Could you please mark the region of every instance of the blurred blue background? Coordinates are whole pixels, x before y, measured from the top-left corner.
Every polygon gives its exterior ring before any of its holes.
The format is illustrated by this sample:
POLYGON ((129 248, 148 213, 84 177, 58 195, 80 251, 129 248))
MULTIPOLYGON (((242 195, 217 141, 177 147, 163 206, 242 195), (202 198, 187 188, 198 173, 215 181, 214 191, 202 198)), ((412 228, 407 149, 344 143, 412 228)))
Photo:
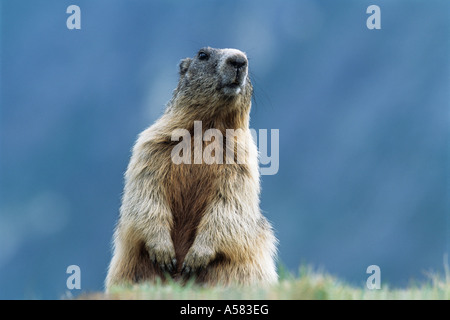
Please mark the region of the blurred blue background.
POLYGON ((382 281, 392 286, 406 286, 412 279, 422 281, 426 270, 443 271, 444 255, 449 252, 449 142, 450 36, 449 1, 332 1, 127 1, 1 0, 0 199, 0 299, 59 298, 66 292, 67 265, 80 265, 82 292, 101 291, 111 253, 111 239, 118 212, 123 184, 123 177, 136 136, 159 117, 177 84, 177 63, 203 46, 239 48, 248 54, 255 91, 251 128, 280 129, 280 168, 277 175, 262 177, 261 208, 272 223, 280 241, 279 260, 294 273, 302 263, 320 267, 354 285, 363 285, 367 278, 366 267, 373 264, 380 265, 382 281), (68 30, 66 9, 71 3, 81 7, 81 30, 68 30), (381 7, 381 30, 368 30, 366 9, 371 3, 381 7))

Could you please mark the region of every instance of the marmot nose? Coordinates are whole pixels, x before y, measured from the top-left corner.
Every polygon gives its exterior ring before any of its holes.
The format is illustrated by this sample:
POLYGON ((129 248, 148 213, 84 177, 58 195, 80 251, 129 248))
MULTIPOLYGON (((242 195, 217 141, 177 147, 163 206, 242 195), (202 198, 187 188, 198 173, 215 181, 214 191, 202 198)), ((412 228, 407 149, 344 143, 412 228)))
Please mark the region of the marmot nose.
POLYGON ((247 58, 246 60, 245 56, 239 55, 236 55, 229 57, 226 61, 227 64, 237 69, 240 69, 246 66, 247 64, 247 58))

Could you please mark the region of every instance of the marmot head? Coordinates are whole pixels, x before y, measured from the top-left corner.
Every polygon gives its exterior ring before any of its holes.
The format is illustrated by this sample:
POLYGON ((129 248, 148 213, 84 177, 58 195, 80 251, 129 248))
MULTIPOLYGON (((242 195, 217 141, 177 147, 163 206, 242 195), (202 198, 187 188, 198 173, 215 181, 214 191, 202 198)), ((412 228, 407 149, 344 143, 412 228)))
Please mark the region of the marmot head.
POLYGON ((216 111, 227 110, 238 108, 242 111, 249 111, 253 88, 248 75, 248 62, 246 54, 236 49, 217 49, 206 47, 199 50, 197 54, 191 58, 186 58, 181 61, 179 65, 179 69, 180 79, 172 101, 174 105, 184 107, 195 108, 199 114, 204 111, 211 115, 216 114, 216 111))

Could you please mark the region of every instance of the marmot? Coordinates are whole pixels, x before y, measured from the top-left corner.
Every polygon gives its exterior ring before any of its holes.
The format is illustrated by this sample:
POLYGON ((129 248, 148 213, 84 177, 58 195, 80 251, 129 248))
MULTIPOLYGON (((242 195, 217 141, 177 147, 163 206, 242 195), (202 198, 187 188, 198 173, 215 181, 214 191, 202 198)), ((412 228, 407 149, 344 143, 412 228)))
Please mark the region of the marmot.
MULTIPOLYGON (((176 280, 185 281, 193 277, 198 284, 238 284, 247 285, 272 283, 277 281, 275 258, 277 241, 270 224, 260 212, 259 203, 260 186, 257 149, 249 128, 249 117, 253 88, 248 75, 248 60, 244 53, 235 49, 215 49, 207 47, 200 50, 195 57, 182 60, 179 65, 179 83, 161 118, 140 134, 134 147, 125 176, 125 184, 119 220, 115 230, 113 255, 106 280, 107 291, 112 285, 150 281, 169 276, 176 280), (176 164, 171 157, 175 143, 171 138, 174 130, 183 129, 190 133, 194 133, 194 121, 201 121, 202 134, 213 127, 226 135, 226 129, 235 129, 238 133, 234 139, 236 143, 232 152, 236 152, 236 146, 245 147, 245 163, 200 163, 196 162, 176 164)), ((229 144, 223 143, 224 158, 229 144)), ((202 139, 203 147, 213 142, 202 139)))

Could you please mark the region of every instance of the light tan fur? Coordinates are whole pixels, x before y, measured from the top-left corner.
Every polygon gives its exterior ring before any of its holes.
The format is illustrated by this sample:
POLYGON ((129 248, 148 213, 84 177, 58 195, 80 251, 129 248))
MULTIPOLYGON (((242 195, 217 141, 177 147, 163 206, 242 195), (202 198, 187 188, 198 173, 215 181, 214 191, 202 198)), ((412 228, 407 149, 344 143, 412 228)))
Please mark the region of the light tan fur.
MULTIPOLYGON (((198 284, 238 284, 249 285, 274 283, 277 279, 275 264, 276 241, 271 226, 260 211, 259 204, 260 187, 257 150, 249 129, 249 117, 252 91, 245 54, 235 49, 219 49, 205 48, 200 51, 208 53, 208 59, 204 61, 199 56, 183 60, 180 65, 180 81, 163 116, 150 127, 141 133, 134 147, 131 159, 125 175, 125 185, 119 221, 114 234, 114 250, 106 281, 107 291, 112 285, 148 281, 169 276, 176 280, 185 281, 193 277, 198 284), (194 133, 194 121, 202 121, 202 133, 211 128, 219 129, 226 137, 226 129, 236 129, 234 152, 241 147, 245 150, 245 164, 227 163, 175 164, 171 158, 171 152, 176 142, 170 141, 174 130, 182 128, 194 133), (232 63, 236 60, 245 63, 238 69, 232 63)), ((217 142, 203 141, 203 150, 208 144, 217 142)))

